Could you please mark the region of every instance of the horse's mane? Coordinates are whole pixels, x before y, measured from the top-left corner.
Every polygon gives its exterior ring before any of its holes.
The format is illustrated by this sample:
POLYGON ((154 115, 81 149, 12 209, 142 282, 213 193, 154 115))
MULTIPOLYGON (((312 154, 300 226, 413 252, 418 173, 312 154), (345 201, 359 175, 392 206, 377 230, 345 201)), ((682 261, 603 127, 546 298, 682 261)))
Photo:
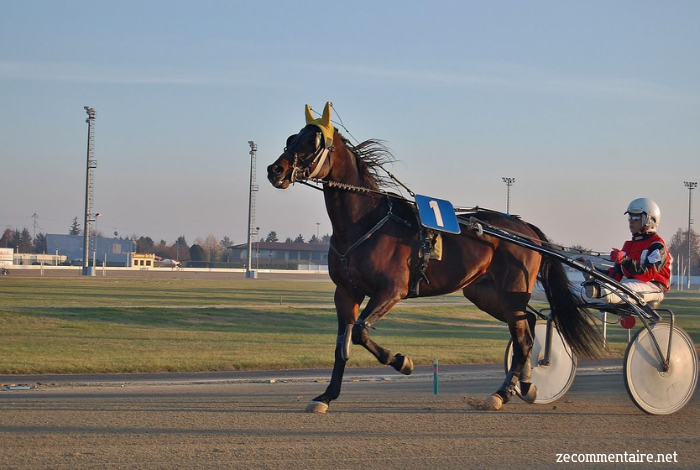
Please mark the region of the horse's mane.
POLYGON ((396 183, 389 175, 388 171, 384 169, 384 165, 394 163, 396 160, 384 143, 384 141, 374 139, 370 139, 355 145, 343 136, 339 135, 348 149, 356 158, 357 167, 359 172, 362 185, 370 189, 377 190, 387 188, 396 188, 396 183))

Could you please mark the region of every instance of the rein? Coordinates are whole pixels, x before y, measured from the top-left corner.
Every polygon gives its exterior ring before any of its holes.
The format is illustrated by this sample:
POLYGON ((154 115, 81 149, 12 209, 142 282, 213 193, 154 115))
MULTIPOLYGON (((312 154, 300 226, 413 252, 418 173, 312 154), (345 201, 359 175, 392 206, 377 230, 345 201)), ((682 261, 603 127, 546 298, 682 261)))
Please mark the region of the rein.
MULTIPOLYGON (((479 226, 485 226, 489 228, 528 240, 532 242, 537 241, 550 248, 558 251, 580 255, 587 254, 598 257, 603 257, 604 253, 590 250, 583 250, 576 248, 555 244, 550 241, 544 241, 519 232, 497 227, 482 221, 478 221, 470 219, 466 221, 463 219, 471 212, 499 212, 477 206, 469 208, 459 207, 454 207, 457 214, 459 224, 464 226, 468 229, 476 232, 480 237, 484 231, 479 229, 479 226)), ((391 193, 381 190, 377 190, 334 181, 327 181, 315 179, 311 179, 311 182, 347 191, 369 194, 374 194, 403 201, 410 205, 415 205, 415 202, 408 199, 400 195, 391 193)), ((322 191, 322 188, 303 180, 298 182, 316 190, 322 191)), ((335 248, 330 246, 340 255, 335 248)), ((393 177, 390 172, 389 175, 393 177)))
POLYGON ((343 190, 353 192, 378 195, 403 201, 409 204, 414 204, 416 203, 398 194, 391 193, 383 190, 378 190, 367 188, 330 180, 321 180, 314 178, 310 178, 307 180, 299 180, 298 182, 314 189, 321 191, 324 189, 308 182, 308 180, 315 184, 343 190))
MULTIPOLYGON (((492 232, 498 232, 509 236, 523 239, 532 242, 538 242, 550 249, 566 253, 580 254, 588 254, 599 257, 604 255, 600 252, 596 252, 588 250, 583 250, 560 245, 534 237, 529 236, 520 232, 495 226, 486 222, 475 218, 471 216, 467 219, 468 214, 458 214, 458 223, 470 230, 476 232, 478 236, 482 236, 484 233, 483 227, 489 228, 492 232)), ((474 212, 485 211, 489 210, 483 209, 476 207, 474 212)), ((502 238, 503 240, 508 241, 508 238, 502 238)))

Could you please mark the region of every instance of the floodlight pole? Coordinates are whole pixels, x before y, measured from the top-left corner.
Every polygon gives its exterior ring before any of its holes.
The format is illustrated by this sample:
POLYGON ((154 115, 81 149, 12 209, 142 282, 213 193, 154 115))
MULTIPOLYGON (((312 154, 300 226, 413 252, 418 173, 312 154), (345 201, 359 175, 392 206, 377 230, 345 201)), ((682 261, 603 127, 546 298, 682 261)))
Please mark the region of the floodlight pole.
POLYGON ((688 223, 687 240, 688 250, 687 273, 687 289, 689 290, 691 286, 691 278, 690 274, 691 266, 691 226, 693 222, 692 219, 692 190, 697 187, 698 183, 696 182, 687 182, 687 181, 683 183, 689 190, 688 217, 688 223))
POLYGON ((503 182, 507 185, 507 208, 506 213, 510 215, 510 193, 511 187, 515 182, 515 178, 508 177, 504 177, 502 178, 503 182))
POLYGON ((246 278, 257 278, 257 272, 251 269, 252 261, 252 240, 254 235, 255 213, 255 193, 258 189, 256 182, 256 157, 257 145, 252 141, 248 141, 250 148, 250 155, 251 159, 250 170, 249 210, 248 213, 248 227, 247 250, 246 278))
POLYGON ((91 212, 94 192, 93 171, 98 164, 94 158, 94 123, 96 115, 95 109, 87 106, 83 107, 88 115, 86 121, 88 125, 87 148, 86 190, 85 199, 84 231, 83 252, 83 261, 82 276, 95 276, 95 269, 89 266, 89 254, 91 224, 93 221, 91 212))

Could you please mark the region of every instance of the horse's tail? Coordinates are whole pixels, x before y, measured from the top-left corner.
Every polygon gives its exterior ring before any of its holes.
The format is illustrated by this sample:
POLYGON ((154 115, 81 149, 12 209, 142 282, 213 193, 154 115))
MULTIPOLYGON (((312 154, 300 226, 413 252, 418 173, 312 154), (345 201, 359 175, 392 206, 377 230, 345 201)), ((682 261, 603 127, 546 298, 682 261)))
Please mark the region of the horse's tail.
MULTIPOLYGON (((545 254, 542 258, 539 275, 539 279, 551 308, 551 312, 557 328, 574 352, 580 357, 598 358, 604 347, 601 334, 591 321, 589 312, 578 303, 574 294, 571 289, 571 284, 561 262, 557 259, 545 254)), ((548 242, 547 237, 537 227, 530 225, 543 242, 548 242)))

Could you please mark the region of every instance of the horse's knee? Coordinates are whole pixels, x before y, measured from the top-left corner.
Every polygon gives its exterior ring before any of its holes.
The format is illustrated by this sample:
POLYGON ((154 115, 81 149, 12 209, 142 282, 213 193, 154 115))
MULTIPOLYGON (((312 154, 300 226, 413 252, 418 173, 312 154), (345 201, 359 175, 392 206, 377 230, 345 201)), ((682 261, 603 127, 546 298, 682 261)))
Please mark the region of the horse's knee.
POLYGON ((352 327, 352 336, 351 334, 352 343, 358 345, 366 345, 369 337, 369 330, 370 324, 362 320, 358 320, 352 327))

